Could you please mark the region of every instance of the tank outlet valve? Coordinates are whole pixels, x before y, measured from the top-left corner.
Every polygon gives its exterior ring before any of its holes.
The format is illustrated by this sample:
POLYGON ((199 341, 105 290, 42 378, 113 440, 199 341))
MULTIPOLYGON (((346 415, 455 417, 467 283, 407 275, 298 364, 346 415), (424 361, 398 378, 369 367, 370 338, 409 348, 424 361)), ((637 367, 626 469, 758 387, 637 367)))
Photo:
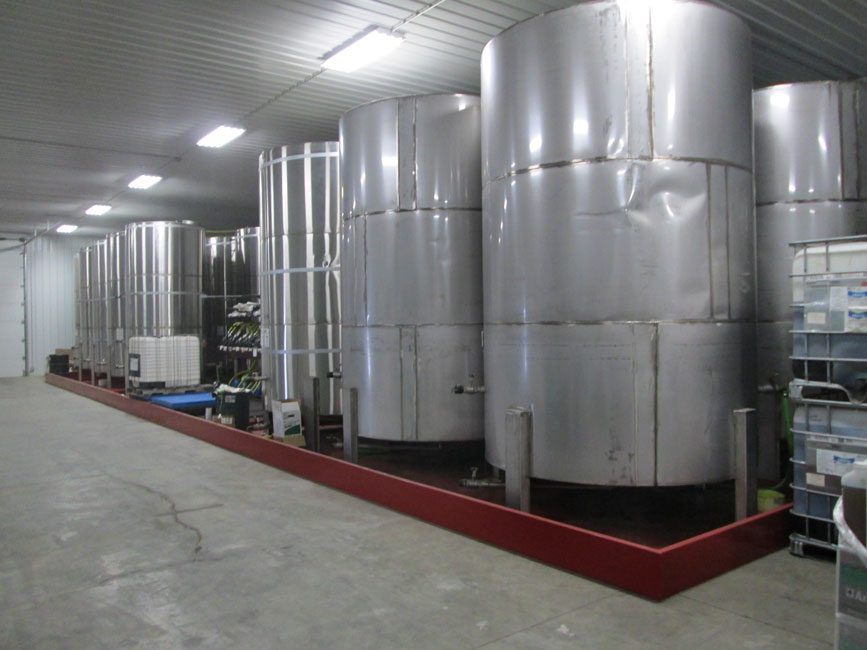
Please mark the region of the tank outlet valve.
POLYGON ((485 386, 477 386, 471 385, 465 386, 461 384, 457 384, 452 389, 455 394, 470 394, 485 393, 485 386))

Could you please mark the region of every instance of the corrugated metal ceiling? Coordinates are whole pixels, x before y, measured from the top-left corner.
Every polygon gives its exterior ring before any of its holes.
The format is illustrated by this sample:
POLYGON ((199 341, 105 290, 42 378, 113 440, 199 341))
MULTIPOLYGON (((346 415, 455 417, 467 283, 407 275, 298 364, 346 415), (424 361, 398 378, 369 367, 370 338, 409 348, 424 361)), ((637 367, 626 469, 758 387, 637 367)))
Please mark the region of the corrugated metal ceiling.
MULTIPOLYGON (((0 230, 26 232, 65 220, 108 230, 142 218, 191 218, 216 229, 255 223, 257 212, 256 156, 263 149, 292 142, 335 138, 339 114, 354 105, 388 95, 445 91, 478 92, 480 50, 490 38, 517 21, 574 3, 570 0, 385 0, 252 0, 241 4, 235 0, 29 0, 0 2, 0 230), (403 30, 408 38, 396 55, 351 76, 320 69, 318 58, 372 23, 403 30), (193 143, 219 123, 241 123, 249 132, 223 150, 201 150, 193 143), (126 190, 126 183, 138 173, 162 173, 166 180, 147 193, 126 190), (106 218, 81 217, 90 203, 108 201, 116 207, 106 218)), ((715 2, 745 18, 754 32, 755 85, 824 78, 849 78, 867 74, 867 3, 863 0, 723 0, 715 2)))

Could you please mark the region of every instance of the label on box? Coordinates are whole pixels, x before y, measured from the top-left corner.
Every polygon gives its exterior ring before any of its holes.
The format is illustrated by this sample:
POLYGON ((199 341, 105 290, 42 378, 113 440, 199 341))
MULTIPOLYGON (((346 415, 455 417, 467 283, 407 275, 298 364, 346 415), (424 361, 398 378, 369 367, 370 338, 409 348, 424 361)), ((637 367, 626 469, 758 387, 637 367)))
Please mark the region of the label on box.
POLYGON ((847 310, 844 329, 848 332, 862 332, 867 331, 867 308, 861 307, 852 307, 847 310))
POLYGON ((270 333, 269 328, 261 328, 260 334, 260 338, 261 344, 264 348, 270 347, 270 333))
POLYGON ((811 486, 818 487, 825 487, 825 477, 823 474, 819 474, 811 472, 806 472, 806 483, 811 486))
POLYGON ((829 450, 817 449, 816 454, 816 468, 819 473, 838 476, 842 476, 852 469, 856 460, 867 459, 867 455, 853 453, 836 450, 829 450))
POLYGON ((855 554, 849 551, 844 551, 838 558, 839 565, 838 570, 838 612, 856 616, 860 618, 867 618, 867 570, 855 554))
POLYGON ((807 312, 806 316, 806 320, 807 324, 814 325, 825 325, 827 320, 825 312, 807 312))
POLYGON ((842 286, 832 286, 830 289, 829 302, 831 311, 842 311, 846 309, 848 305, 848 287, 842 286))
POLYGON ((867 307, 867 287, 849 287, 847 293, 847 298, 848 306, 858 306, 867 307))

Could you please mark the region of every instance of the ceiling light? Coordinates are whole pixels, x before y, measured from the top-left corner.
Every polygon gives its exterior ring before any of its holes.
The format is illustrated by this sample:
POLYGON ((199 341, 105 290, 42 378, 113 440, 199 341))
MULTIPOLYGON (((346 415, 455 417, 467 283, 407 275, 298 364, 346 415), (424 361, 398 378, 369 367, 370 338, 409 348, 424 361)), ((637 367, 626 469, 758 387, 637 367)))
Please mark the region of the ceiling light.
POLYGON ((128 184, 128 187, 135 189, 148 189, 163 179, 161 176, 151 175, 141 175, 128 184))
POLYGON ((217 148, 221 147, 235 139, 245 132, 245 129, 221 125, 202 138, 197 142, 197 146, 217 148))
POLYGON ((60 233, 67 234, 71 233, 78 229, 78 225, 65 224, 57 227, 56 232, 60 233))
POLYGON ((790 97, 788 92, 782 91, 778 91, 772 93, 769 100, 771 105, 783 109, 787 109, 789 105, 790 101, 790 97))
POLYGON ((364 66, 378 59, 394 49, 404 40, 404 35, 380 27, 372 26, 326 55, 322 63, 322 68, 345 72, 351 72, 364 66))
POLYGON ((94 204, 85 210, 85 214, 95 216, 100 216, 105 214, 113 208, 109 205, 103 204, 94 204))

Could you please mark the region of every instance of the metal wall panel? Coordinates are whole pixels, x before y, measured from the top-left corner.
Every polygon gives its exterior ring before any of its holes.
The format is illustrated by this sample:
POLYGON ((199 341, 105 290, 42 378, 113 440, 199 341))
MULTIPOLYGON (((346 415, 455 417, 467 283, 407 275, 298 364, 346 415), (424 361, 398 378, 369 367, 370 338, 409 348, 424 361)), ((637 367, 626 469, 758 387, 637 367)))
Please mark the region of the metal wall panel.
POLYGON ((26 375, 25 352, 25 327, 23 257, 20 247, 3 246, 4 250, 0 254, 0 334, 4 343, 0 348, 0 377, 13 377, 26 375))
POLYGON ((72 348, 76 341, 76 295, 78 291, 75 282, 77 275, 75 267, 76 255, 81 247, 91 241, 86 238, 63 236, 43 236, 30 241, 26 247, 25 278, 27 334, 27 374, 42 375, 46 370, 46 358, 58 348, 65 349, 72 348))

